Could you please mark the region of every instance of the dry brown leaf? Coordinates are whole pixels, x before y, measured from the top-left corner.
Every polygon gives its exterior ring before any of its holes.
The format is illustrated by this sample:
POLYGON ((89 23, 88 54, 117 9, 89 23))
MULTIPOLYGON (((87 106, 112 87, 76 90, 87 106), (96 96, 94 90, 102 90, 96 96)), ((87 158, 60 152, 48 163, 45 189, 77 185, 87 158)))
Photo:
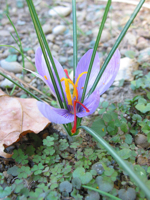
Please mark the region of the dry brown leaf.
POLYGON ((0 156, 2 156, 6 158, 10 158, 13 154, 8 154, 4 152, 4 148, 11 145, 12 144, 17 141, 18 141, 21 136, 26 134, 32 132, 37 134, 38 133, 42 130, 50 123, 48 119, 47 119, 42 115, 38 109, 36 104, 37 100, 29 98, 30 99, 25 99, 10 97, 7 95, 1 90, 0 91, 0 156))

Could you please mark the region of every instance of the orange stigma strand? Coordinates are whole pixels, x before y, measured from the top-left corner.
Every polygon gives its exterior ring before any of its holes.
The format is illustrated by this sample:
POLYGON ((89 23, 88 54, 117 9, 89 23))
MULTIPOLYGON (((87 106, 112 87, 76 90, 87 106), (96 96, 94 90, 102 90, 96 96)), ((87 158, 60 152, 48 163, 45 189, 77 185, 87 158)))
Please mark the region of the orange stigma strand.
POLYGON ((46 75, 45 74, 44 77, 47 81, 48 79, 46 75))

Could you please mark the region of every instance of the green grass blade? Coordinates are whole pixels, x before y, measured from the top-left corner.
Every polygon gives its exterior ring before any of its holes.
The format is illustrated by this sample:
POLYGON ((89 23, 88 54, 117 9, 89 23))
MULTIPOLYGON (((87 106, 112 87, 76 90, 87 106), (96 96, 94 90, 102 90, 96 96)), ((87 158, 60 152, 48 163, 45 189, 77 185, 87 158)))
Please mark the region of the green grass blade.
MULTIPOLYGON (((10 93, 10 96, 12 96, 16 88, 16 85, 14 85, 10 93)), ((18 84, 18 81, 17 82, 18 84)))
POLYGON ((11 32, 10 33, 10 34, 18 46, 19 46, 19 44, 15 37, 13 36, 11 32))
POLYGON ((138 13, 140 9, 145 1, 146 0, 141 0, 135 9, 133 13, 123 29, 116 41, 113 47, 109 53, 99 73, 98 74, 94 83, 90 90, 89 95, 94 91, 104 71, 108 64, 114 53, 118 47, 120 43, 125 35, 131 24, 138 13))
POLYGON ((75 82, 75 72, 77 65, 77 26, 76 11, 76 0, 72 0, 72 5, 73 19, 73 82, 75 82))
POLYGON ((25 68, 24 60, 24 56, 23 51, 21 40, 17 31, 14 24, 13 23, 8 14, 6 14, 8 19, 9 19, 10 22, 12 26, 13 27, 19 41, 19 44, 17 41, 11 33, 10 33, 13 38, 17 44, 20 49, 20 50, 22 53, 22 58, 23 68, 25 68))
POLYGON ((44 51, 44 47, 45 48, 51 62, 55 73, 58 81, 58 83, 60 87, 64 102, 64 106, 63 106, 57 86, 53 75, 52 70, 49 63, 48 59, 46 59, 47 55, 44 56, 47 66, 52 82, 56 93, 57 98, 59 102, 61 108, 63 108, 65 105, 65 108, 67 108, 65 96, 63 91, 62 87, 57 70, 57 68, 56 67, 52 56, 47 42, 44 34, 39 20, 33 4, 32 0, 26 0, 28 5, 31 16, 32 19, 35 27, 36 33, 38 33, 38 36, 37 34, 41 46, 42 48, 42 52, 44 51))
MULTIPOLYGON (((34 25, 38 39, 43 53, 43 55, 45 59, 46 64, 48 67, 49 70, 50 68, 50 73, 53 74, 51 69, 50 64, 48 60, 47 54, 46 53, 45 48, 40 35, 39 31, 38 31, 36 23, 34 23, 35 21, 34 17, 32 20, 33 20, 34 25)), ((55 90, 58 100, 60 107, 63 108, 63 106, 59 93, 56 83, 54 79, 54 75, 53 77, 52 82, 54 82, 54 88, 57 90, 55 90)), ((32 13, 31 11, 31 15, 32 17, 32 13)))
POLYGON ((85 130, 96 139, 99 143, 105 147, 105 148, 109 153, 123 169, 128 173, 130 177, 132 177, 139 187, 144 191, 146 196, 149 198, 150 198, 150 192, 146 185, 143 182, 130 168, 125 162, 122 158, 120 158, 116 152, 102 137, 91 129, 85 126, 81 126, 77 128, 81 128, 85 130))
POLYGON ((101 195, 110 197, 112 199, 117 200, 121 200, 121 199, 110 194, 105 192, 98 189, 96 189, 92 187, 84 185, 81 186, 87 189, 92 190, 101 194, 101 195))
POLYGON ((26 92, 34 98, 39 101, 43 101, 41 99, 36 96, 28 90, 22 86, 18 83, 13 80, 1 72, 0 71, 0 75, 1 75, 13 83, 26 92))
POLYGON ((87 87, 91 72, 92 68, 96 53, 98 47, 102 32, 104 28, 104 25, 106 21, 109 9, 111 4, 111 0, 108 0, 105 10, 102 20, 101 24, 99 28, 99 30, 96 41, 94 47, 94 48, 91 59, 88 70, 84 86, 82 96, 81 102, 83 103, 85 96, 87 87))

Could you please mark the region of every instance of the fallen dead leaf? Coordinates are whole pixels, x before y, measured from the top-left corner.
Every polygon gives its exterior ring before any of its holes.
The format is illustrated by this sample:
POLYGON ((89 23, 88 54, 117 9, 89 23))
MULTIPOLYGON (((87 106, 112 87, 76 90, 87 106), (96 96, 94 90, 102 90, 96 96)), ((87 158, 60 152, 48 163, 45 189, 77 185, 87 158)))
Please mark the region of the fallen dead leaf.
POLYGON ((38 133, 46 127, 50 123, 48 119, 47 119, 42 115, 38 109, 36 104, 37 100, 31 98, 27 99, 25 99, 10 97, 7 95, 1 90, 0 91, 0 156, 7 158, 11 158, 12 154, 8 154, 4 152, 5 147, 7 147, 14 143, 14 142, 19 141, 22 136, 28 133, 32 132, 36 134, 38 133))

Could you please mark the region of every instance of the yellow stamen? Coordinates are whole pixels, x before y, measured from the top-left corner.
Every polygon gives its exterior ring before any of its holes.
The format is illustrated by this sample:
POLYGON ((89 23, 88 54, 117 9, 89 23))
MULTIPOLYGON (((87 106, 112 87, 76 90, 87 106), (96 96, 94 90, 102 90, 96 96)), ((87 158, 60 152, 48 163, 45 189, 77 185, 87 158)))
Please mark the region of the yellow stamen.
MULTIPOLYGON (((75 84, 76 88, 78 87, 78 83, 80 78, 81 78, 83 74, 87 74, 87 72, 84 72, 80 74, 77 79, 75 84)), ((76 90, 74 88, 73 95, 73 99, 76 95, 74 94, 76 94, 76 90)))
POLYGON ((102 128, 103 133, 104 132, 104 128, 102 128))
POLYGON ((73 87, 73 98, 76 97, 77 102, 78 100, 78 93, 77 89, 79 80, 83 74, 85 74, 88 72, 84 72, 80 74, 77 79, 75 85, 71 79, 63 77, 61 80, 61 82, 64 81, 65 83, 65 88, 66 96, 68 101, 68 105, 72 105, 72 101, 71 94, 69 87, 69 82, 73 87))
POLYGON ((87 72, 84 72, 80 74, 77 79, 75 84, 76 86, 77 87, 78 87, 78 83, 80 78, 81 78, 83 74, 87 74, 87 72))
POLYGON ((68 105, 72 105, 72 100, 70 91, 69 87, 69 83, 73 86, 74 90, 73 95, 74 93, 73 98, 75 95, 76 99, 78 97, 76 88, 73 82, 71 81, 73 80, 68 79, 63 77, 61 80, 61 82, 64 81, 65 83, 65 88, 66 96, 68 101, 68 105))
POLYGON ((81 87, 82 90, 84 87, 81 87))
POLYGON ((45 74, 44 78, 47 80, 48 80, 47 76, 45 74))
POLYGON ((68 101, 68 105, 72 105, 72 100, 70 91, 69 86, 69 79, 65 78, 63 78, 62 77, 61 82, 64 81, 65 83, 65 88, 66 96, 68 101))

